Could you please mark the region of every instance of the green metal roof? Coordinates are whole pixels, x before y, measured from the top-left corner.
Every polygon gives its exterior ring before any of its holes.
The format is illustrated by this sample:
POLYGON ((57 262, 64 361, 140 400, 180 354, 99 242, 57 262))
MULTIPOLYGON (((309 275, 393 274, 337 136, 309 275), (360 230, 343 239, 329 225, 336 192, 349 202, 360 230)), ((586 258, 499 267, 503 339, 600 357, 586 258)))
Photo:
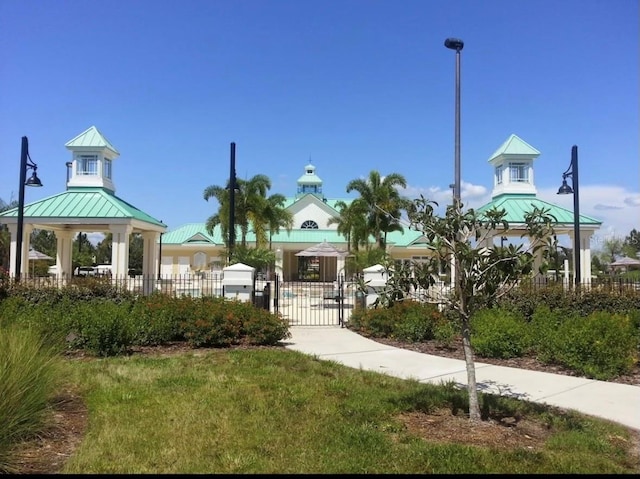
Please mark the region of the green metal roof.
POLYGON ((198 244, 209 244, 224 245, 225 243, 221 235, 221 231, 219 226, 216 226, 212 236, 207 232, 205 223, 190 223, 182 226, 175 230, 163 234, 162 239, 162 244, 183 244, 187 243, 198 244))
POLYGON ((512 133, 507 140, 495 151, 488 161, 490 161, 501 155, 520 155, 539 156, 540 152, 527 143, 516 135, 512 133))
MULTIPOLYGON (((573 225, 574 219, 573 211, 561 207, 537 198, 535 195, 527 194, 504 194, 496 197, 490 202, 475 210, 480 213, 484 212, 495 206, 498 209, 504 209, 506 212, 506 221, 510 223, 524 223, 525 214, 530 211, 535 207, 549 209, 549 213, 554 216, 559 224, 573 225)), ((585 215, 580 215, 580 224, 585 225, 600 226, 603 222, 585 215)))
MULTIPOLYGON (((161 226, 166 226, 161 222, 127 202, 117 197, 107 189, 96 187, 71 187, 67 191, 29 204, 24 206, 24 217, 33 220, 38 218, 79 219, 133 219, 161 226)), ((0 217, 18 217, 18 209, 14 208, 0 214, 0 217)))
MULTIPOLYGON (((225 242, 222 237, 221 233, 221 229, 219 225, 215 227, 212 236, 207 232, 205 223, 190 223, 182 226, 175 230, 165 233, 162 238, 162 244, 207 244, 224 246, 225 242)), ((294 229, 289 233, 284 229, 272 236, 272 242, 283 243, 318 243, 324 241, 337 244, 346 244, 346 239, 334 230, 298 229, 294 229)), ((255 234, 252 232, 248 232, 246 239, 249 244, 255 243, 255 234)), ((236 234, 236 240, 240 239, 240 229, 238 228, 236 234)))
POLYGON ((95 126, 91 126, 91 127, 71 140, 66 143, 65 146, 70 149, 75 148, 106 148, 119 155, 119 153, 116 149, 95 126))

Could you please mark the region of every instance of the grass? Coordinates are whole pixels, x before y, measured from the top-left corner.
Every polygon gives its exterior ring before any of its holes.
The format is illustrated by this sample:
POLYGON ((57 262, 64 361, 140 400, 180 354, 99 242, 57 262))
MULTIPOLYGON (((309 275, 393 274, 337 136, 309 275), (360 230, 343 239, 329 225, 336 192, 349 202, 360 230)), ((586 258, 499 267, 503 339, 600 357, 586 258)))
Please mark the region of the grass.
POLYGON ((12 472, 11 461, 11 449, 13 444, 37 434, 44 424, 47 412, 47 406, 54 396, 59 385, 60 374, 56 371, 59 365, 58 357, 54 350, 42 342, 39 334, 29 329, 12 326, 0 328, 0 472, 12 472))
POLYGON ((470 473, 638 473, 638 461, 629 454, 629 432, 621 426, 571 413, 563 413, 522 401, 490 398, 485 404, 504 414, 534 418, 549 430, 549 437, 540 449, 509 449, 431 441, 414 433, 399 417, 406 412, 431 412, 437 409, 463 407, 467 398, 450 385, 435 386, 354 369, 281 348, 224 350, 200 350, 167 357, 136 356, 66 362, 65 378, 81 390, 89 409, 89 427, 78 449, 64 466, 63 473, 266 473, 372 473, 435 474, 470 473))

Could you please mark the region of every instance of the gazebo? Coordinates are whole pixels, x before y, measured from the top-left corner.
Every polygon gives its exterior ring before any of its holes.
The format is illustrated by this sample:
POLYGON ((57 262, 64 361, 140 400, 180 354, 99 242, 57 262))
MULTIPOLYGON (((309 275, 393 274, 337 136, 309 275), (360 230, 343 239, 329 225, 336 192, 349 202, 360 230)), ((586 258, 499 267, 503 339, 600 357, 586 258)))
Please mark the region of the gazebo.
MULTIPOLYGON (((28 253, 30 249, 30 235, 34 228, 53 231, 57 239, 57 273, 62 279, 72 275, 72 238, 79 232, 97 232, 112 233, 112 270, 114 278, 127 278, 129 259, 129 241, 131 234, 140 233, 143 239, 143 275, 150 278, 157 271, 160 234, 165 233, 166 227, 162 222, 115 195, 115 186, 113 180, 113 162, 120 154, 96 127, 92 126, 65 144, 72 154, 72 161, 67 164, 68 172, 67 189, 59 194, 25 205, 23 211, 23 229, 21 275, 28 273, 28 253)), ((0 222, 7 225, 11 235, 10 258, 10 276, 15 276, 17 248, 18 207, 0 214, 0 222)), ((145 282, 145 287, 149 290, 152 286, 145 282)))
MULTIPOLYGON (((532 211, 534 207, 547 209, 556 219, 554 226, 556 235, 567 234, 573 241, 574 229, 574 215, 571 211, 538 198, 534 182, 534 173, 533 162, 541 153, 513 133, 494 153, 488 161, 494 168, 494 185, 491 201, 476 210, 481 213, 495 207, 506 211, 506 220, 509 224, 511 235, 520 237, 526 231, 524 227, 526 213, 532 211)), ((585 215, 579 215, 580 233, 580 246, 579 257, 581 273, 580 283, 591 282, 591 264, 590 241, 592 235, 600 226, 603 222, 585 215)), ((538 257, 536 261, 541 264, 542 259, 538 257)))

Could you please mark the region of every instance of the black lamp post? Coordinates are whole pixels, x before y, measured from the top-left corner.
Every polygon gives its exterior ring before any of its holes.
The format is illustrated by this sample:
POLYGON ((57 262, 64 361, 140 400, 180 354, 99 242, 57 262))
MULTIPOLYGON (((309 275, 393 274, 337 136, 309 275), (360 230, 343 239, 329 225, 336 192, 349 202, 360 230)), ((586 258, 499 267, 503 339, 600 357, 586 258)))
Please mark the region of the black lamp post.
POLYGON ((230 147, 230 168, 229 191, 229 220, 228 261, 231 262, 233 255, 233 251, 235 243, 235 198, 236 182, 235 159, 235 153, 236 147, 235 142, 231 142, 230 147))
POLYGON ((454 206, 460 208, 461 190, 460 143, 460 57, 460 53, 464 46, 464 41, 454 38, 447 38, 444 43, 445 47, 456 51, 456 65, 455 88, 455 156, 454 179, 453 190, 454 206))
POLYGON ((22 250, 24 223, 24 204, 25 186, 41 187, 42 183, 37 176, 37 165, 31 161, 28 149, 28 137, 22 136, 21 152, 20 175, 18 210, 17 237, 15 267, 15 281, 19 282, 21 277, 22 257, 22 250), (33 169, 33 174, 27 181, 26 176, 28 169, 33 169))
POLYGON ((563 174, 563 182, 557 194, 573 194, 574 214, 574 267, 575 277, 574 279, 576 288, 579 288, 581 281, 580 246, 580 232, 579 209, 579 192, 578 169, 578 157, 577 146, 573 145, 572 149, 570 166, 563 174), (567 185, 566 177, 571 177, 572 181, 572 186, 567 185))

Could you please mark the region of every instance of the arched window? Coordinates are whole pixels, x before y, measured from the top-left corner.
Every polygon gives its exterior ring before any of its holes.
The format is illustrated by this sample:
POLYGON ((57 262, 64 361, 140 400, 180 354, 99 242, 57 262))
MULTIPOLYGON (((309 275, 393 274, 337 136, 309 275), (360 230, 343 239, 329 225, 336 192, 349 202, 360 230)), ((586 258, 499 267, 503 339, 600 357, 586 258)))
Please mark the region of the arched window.
POLYGON ((194 254, 194 269, 200 271, 205 270, 207 265, 207 257, 206 253, 202 252, 198 252, 194 254))
POLYGON ((315 221, 311 220, 307 220, 303 222, 301 226, 301 229, 318 229, 318 225, 315 221))

